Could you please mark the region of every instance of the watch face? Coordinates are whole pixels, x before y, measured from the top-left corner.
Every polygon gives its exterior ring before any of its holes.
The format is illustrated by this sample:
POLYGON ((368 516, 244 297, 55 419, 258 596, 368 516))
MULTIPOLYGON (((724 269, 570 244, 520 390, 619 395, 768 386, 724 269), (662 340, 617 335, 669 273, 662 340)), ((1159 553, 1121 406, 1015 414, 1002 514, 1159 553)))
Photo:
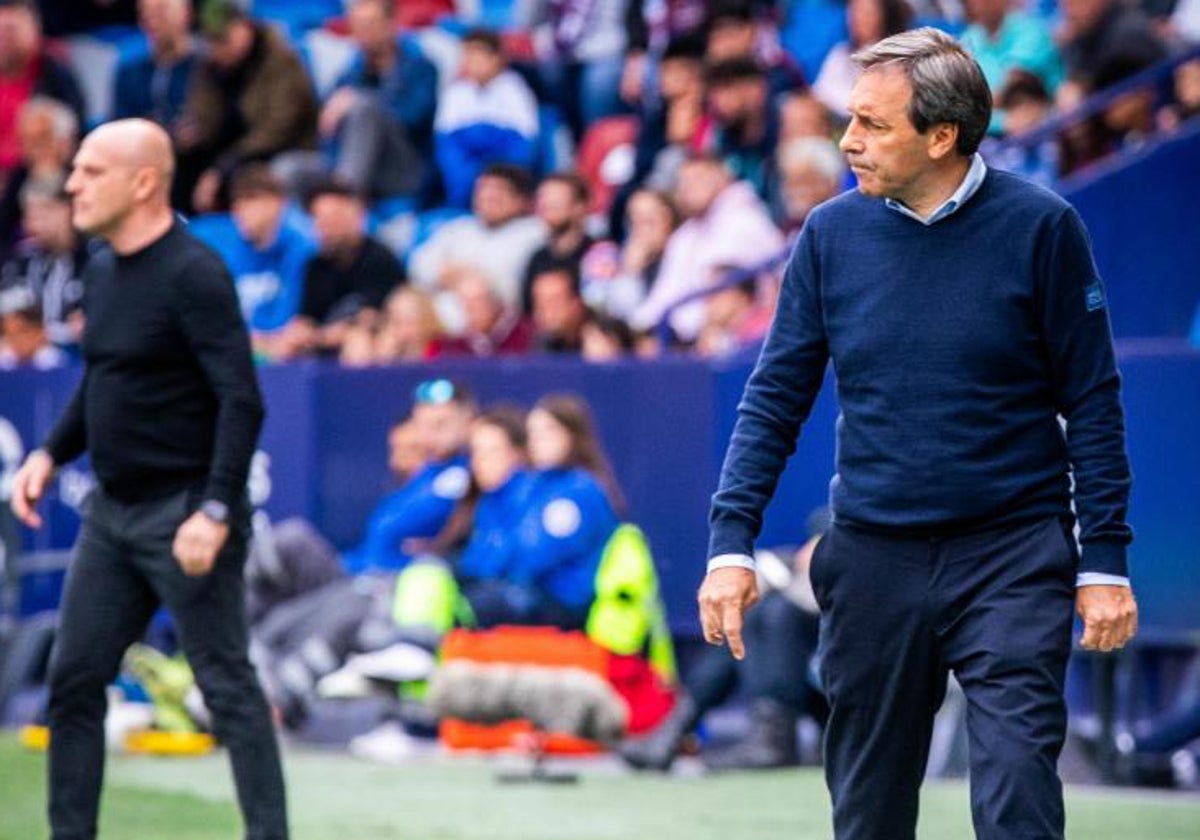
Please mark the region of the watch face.
POLYGON ((202 504, 200 510, 204 515, 217 522, 223 524, 227 522, 228 516, 228 507, 219 501, 211 500, 202 504))

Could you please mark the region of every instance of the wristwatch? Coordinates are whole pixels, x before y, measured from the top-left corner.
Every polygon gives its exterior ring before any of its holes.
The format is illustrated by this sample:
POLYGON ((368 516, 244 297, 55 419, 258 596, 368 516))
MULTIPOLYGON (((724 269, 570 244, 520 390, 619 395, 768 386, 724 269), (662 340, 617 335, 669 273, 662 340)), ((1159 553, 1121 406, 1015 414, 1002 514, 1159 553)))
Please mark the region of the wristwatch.
POLYGON ((213 498, 202 503, 199 509, 200 512, 210 519, 220 524, 227 524, 229 517, 229 507, 224 503, 213 498))

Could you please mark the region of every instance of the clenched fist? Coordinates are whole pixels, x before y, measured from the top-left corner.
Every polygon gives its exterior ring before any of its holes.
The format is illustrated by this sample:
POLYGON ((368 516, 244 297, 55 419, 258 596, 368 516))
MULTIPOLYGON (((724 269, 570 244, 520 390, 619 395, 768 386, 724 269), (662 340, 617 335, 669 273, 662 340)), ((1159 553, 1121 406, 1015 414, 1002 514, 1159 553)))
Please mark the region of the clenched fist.
POLYGON ((1090 585, 1078 588, 1076 599, 1077 611, 1084 623, 1084 633, 1080 643, 1084 649, 1108 652, 1123 647, 1137 633, 1138 613, 1137 605, 1130 586, 1090 585))
POLYGON ((182 523, 177 531, 173 544, 173 554, 184 573, 190 576, 202 576, 211 572, 217 557, 228 536, 229 526, 216 521, 199 510, 182 523))

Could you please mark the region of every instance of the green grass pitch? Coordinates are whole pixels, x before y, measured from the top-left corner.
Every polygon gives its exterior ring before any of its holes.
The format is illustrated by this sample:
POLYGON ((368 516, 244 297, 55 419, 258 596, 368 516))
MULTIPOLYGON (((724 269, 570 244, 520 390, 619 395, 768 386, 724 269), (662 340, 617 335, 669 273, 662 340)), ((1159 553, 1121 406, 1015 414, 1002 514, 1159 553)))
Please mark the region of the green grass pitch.
MULTIPOLYGON (((828 802, 820 773, 810 770, 709 777, 679 775, 665 778, 624 774, 606 760, 581 766, 582 781, 576 786, 503 786, 494 781, 497 769, 519 762, 433 756, 399 767, 375 766, 340 754, 291 749, 285 754, 294 838, 306 840, 677 840, 829 840, 828 802)), ((101 840, 236 840, 241 831, 224 754, 196 759, 111 758, 101 826, 101 840)), ((1073 788, 1068 793, 1068 833, 1072 840, 1197 840, 1200 836, 1200 796, 1153 794, 1073 788)), ((44 756, 24 752, 11 735, 0 735, 0 840, 44 840, 44 756)), ((970 840, 971 834, 965 784, 935 783, 926 786, 921 819, 920 840, 970 840)))

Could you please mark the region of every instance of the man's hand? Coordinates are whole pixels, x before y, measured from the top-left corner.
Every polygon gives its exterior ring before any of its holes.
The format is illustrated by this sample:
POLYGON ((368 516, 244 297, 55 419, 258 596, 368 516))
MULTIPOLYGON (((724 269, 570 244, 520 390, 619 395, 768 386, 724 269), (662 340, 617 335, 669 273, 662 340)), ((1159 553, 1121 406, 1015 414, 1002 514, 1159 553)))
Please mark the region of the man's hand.
POLYGON ((323 137, 333 137, 345 117, 358 101, 359 93, 354 88, 344 87, 335 91, 328 99, 319 116, 318 123, 319 134, 323 137))
POLYGON ((1138 614, 1137 605, 1130 586, 1090 585, 1081 587, 1077 590, 1076 609, 1084 624, 1084 633, 1080 643, 1084 649, 1107 652, 1122 648, 1136 634, 1138 614))
POLYGON ((173 553, 184 573, 190 576, 202 576, 211 572, 219 552, 225 543, 229 530, 228 525, 217 522, 199 510, 181 524, 176 534, 173 545, 173 553))
POLYGON ((14 476, 11 503, 12 510, 18 519, 27 526, 36 529, 41 527, 43 522, 36 510, 54 473, 55 466, 49 454, 41 449, 31 452, 14 476))
POLYGON ((619 94, 622 100, 628 104, 634 105, 640 102, 642 98, 642 89, 646 71, 647 61, 645 54, 641 52, 632 52, 627 54, 619 84, 619 94))
POLYGON ((216 209, 221 185, 221 175, 216 169, 209 169, 204 172, 198 181, 193 194, 193 203, 196 213, 212 212, 216 209))
POLYGON ((738 567, 717 568, 707 575, 698 594, 703 631, 705 640, 714 645, 728 644, 734 658, 740 660, 744 658, 745 652, 741 633, 744 613, 759 600, 756 574, 749 569, 738 567))

